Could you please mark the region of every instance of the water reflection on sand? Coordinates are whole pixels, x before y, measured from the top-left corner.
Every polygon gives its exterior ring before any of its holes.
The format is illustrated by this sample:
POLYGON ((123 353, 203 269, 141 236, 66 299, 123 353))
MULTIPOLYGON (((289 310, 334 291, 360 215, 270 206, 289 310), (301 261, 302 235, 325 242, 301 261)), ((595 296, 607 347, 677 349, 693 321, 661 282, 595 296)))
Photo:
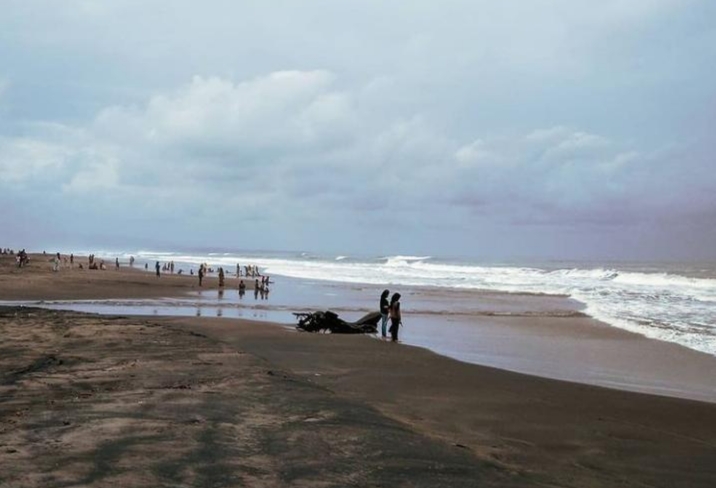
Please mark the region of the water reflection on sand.
MULTIPOLYGON (((716 358, 692 351, 673 344, 645 339, 590 319, 584 315, 580 304, 563 296, 537 295, 439 289, 400 286, 402 298, 405 326, 400 331, 402 343, 426 348, 443 355, 467 362, 559 379, 711 401, 716 401, 716 380, 701 372, 716 368, 716 358), (679 357, 678 361, 664 362, 663 357, 679 357)), ((179 298, 26 302, 21 304, 102 314, 204 317, 220 317, 224 319, 244 319, 277 323, 292 327, 295 323, 293 312, 332 310, 350 322, 376 309, 382 287, 288 279, 282 279, 272 289, 270 296, 262 296, 252 290, 244 294, 233 288, 203 290, 179 298)))

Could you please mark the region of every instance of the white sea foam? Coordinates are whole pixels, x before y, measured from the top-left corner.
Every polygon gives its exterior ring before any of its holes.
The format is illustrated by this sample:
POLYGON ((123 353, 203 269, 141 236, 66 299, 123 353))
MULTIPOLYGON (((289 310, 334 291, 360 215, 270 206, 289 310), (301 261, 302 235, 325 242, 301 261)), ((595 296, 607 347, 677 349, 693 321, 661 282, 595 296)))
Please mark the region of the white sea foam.
POLYGON ((439 262, 428 256, 387 256, 382 258, 360 260, 343 256, 322 258, 305 253, 297 256, 270 257, 263 255, 243 255, 227 253, 202 254, 158 253, 139 253, 144 260, 172 260, 190 265, 208 262, 213 266, 233 267, 238 263, 258 265, 264 274, 285 276, 302 279, 381 285, 424 286, 509 292, 569 295, 585 304, 587 313, 598 319, 615 326, 653 338, 677 343, 693 349, 716 355, 716 278, 694 278, 666 272, 648 272, 619 269, 614 267, 568 267, 549 269, 540 267, 486 266, 470 263, 453 263, 439 262))

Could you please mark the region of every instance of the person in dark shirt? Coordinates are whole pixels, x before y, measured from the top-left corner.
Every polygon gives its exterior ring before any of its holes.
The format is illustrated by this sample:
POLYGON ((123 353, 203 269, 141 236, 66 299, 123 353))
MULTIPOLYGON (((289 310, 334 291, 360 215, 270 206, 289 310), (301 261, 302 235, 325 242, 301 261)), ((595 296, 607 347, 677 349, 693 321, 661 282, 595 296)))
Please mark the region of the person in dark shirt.
POLYGON ((399 328, 402 324, 402 318, 399 301, 401 296, 399 293, 395 293, 391 298, 389 312, 391 323, 390 330, 392 342, 398 342, 398 334, 399 328))
POLYGON ((388 303, 389 290, 387 289, 382 292, 380 299, 379 311, 380 309, 382 323, 381 329, 382 337, 385 338, 387 337, 387 326, 389 315, 389 301, 388 303))

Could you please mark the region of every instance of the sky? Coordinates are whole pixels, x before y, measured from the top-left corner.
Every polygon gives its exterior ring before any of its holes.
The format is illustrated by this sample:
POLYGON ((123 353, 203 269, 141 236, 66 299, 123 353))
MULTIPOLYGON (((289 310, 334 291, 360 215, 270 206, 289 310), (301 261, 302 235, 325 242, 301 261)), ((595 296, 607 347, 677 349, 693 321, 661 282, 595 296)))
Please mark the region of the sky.
POLYGON ((716 260, 716 3, 711 0, 455 0, 402 2, 382 0, 171 1, 135 0, 4 0, 0 14, 0 207, 0 246, 33 249, 171 249, 282 250, 368 254, 411 254, 501 259, 716 260))

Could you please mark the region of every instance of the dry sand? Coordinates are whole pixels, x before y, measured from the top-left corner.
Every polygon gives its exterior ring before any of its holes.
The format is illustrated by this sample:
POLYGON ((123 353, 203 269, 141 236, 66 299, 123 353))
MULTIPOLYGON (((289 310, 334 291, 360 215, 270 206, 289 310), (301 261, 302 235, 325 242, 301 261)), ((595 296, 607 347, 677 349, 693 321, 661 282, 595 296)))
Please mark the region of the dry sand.
MULTIPOLYGON (((14 307, 0 309, 0 487, 104 486, 392 486, 431 486, 716 487, 716 404, 638 394, 528 376, 454 361, 423 350, 362 337, 300 334, 277 325, 226 319, 112 317, 14 307)), ((51 273, 48 263, 22 270, 0 268, 0 299, 149 297, 190 291, 197 283, 189 277, 171 277, 171 281, 129 271, 51 273)))
MULTIPOLYGON (((106 259, 107 270, 88 270, 87 257, 75 257, 74 267, 65 266, 58 272, 52 272, 52 255, 31 254, 29 267, 17 268, 14 264, 14 258, 10 256, 0 256, 0 300, 58 300, 81 299, 142 298, 177 296, 197 290, 218 288, 218 277, 205 277, 201 289, 198 284, 198 276, 172 274, 162 273, 160 278, 138 266, 131 268, 125 265, 116 271, 113 260, 106 259), (78 268, 81 262, 85 269, 78 268)), ((253 283, 250 279, 245 281, 248 289, 253 289, 253 283)), ((231 279, 226 282, 235 285, 235 280, 231 279)))

